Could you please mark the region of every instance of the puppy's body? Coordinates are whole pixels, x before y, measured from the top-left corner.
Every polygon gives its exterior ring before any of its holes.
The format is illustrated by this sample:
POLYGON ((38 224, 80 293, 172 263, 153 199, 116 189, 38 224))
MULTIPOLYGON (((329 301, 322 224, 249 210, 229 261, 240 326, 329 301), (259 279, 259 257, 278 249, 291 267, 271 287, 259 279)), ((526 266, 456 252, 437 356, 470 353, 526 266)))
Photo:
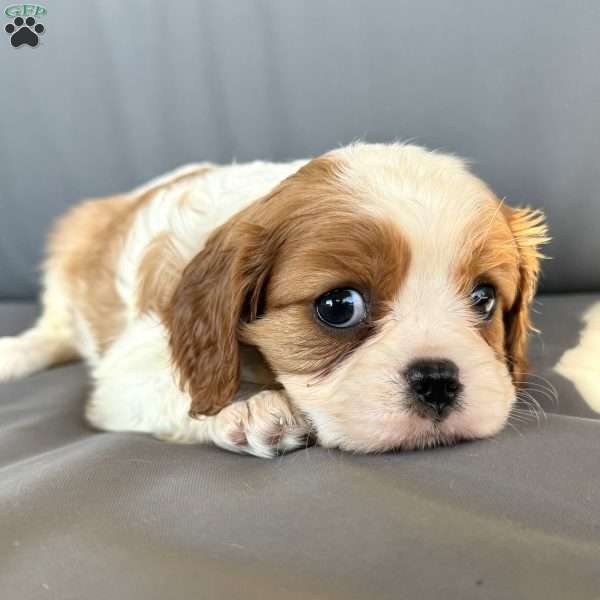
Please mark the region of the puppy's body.
POLYGON ((18 377, 81 355, 91 365, 95 386, 85 414, 93 425, 106 430, 147 432, 166 439, 190 443, 211 441, 227 449, 265 456, 300 445, 311 427, 322 444, 363 451, 422 446, 494 434, 504 425, 515 397, 514 385, 524 365, 527 312, 537 278, 537 247, 546 234, 537 214, 508 209, 457 159, 410 146, 355 145, 310 161, 222 166, 202 164, 181 168, 125 195, 85 203, 73 209, 58 223, 50 238, 44 281, 43 314, 34 328, 19 337, 0 340, 0 380, 18 377), (460 374, 460 402, 436 416, 417 405, 406 375, 416 358, 449 360, 460 374), (360 324, 339 330, 315 319, 314 302, 325 293, 344 287, 359 291, 368 306, 360 324), (243 402, 230 402, 239 384, 240 343, 244 342, 259 349, 284 389, 267 390, 243 402), (469 293, 482 280, 493 281, 498 291, 498 313, 482 325, 470 308, 469 293))

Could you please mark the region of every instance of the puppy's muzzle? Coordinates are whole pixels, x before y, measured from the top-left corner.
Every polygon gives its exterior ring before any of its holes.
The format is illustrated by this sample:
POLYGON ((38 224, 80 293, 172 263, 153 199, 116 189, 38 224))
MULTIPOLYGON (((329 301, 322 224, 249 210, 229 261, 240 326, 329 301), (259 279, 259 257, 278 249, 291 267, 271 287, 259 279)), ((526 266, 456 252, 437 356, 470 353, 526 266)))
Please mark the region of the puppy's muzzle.
POLYGON ((419 416, 436 420, 440 420, 446 417, 458 404, 462 388, 459 378, 459 370, 455 363, 449 360, 427 359, 420 359, 410 364, 405 372, 405 378, 408 384, 411 406, 419 416))

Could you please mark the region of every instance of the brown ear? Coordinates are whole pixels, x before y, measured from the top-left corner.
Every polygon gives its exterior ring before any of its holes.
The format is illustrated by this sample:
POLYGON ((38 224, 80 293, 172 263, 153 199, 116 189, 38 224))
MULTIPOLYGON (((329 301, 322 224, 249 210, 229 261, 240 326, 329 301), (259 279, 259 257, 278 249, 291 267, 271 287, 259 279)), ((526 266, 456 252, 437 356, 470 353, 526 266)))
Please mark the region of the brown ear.
POLYGON ((513 209, 505 207, 504 213, 514 237, 519 255, 519 285, 515 301, 504 317, 506 336, 505 344, 507 357, 515 384, 520 384, 524 382, 528 366, 527 355, 527 341, 529 331, 534 330, 530 318, 530 307, 535 295, 540 268, 540 259, 545 257, 540 251, 540 246, 550 241, 544 215, 541 211, 524 208, 513 209))
POLYGON ((191 395, 190 416, 214 415, 231 402, 239 387, 240 373, 240 354, 237 332, 240 319, 247 314, 249 318, 255 318, 270 266, 269 260, 262 251, 262 231, 260 227, 227 223, 210 236, 204 248, 186 267, 164 316, 164 322, 170 334, 169 342, 173 361, 179 373, 181 387, 191 395))

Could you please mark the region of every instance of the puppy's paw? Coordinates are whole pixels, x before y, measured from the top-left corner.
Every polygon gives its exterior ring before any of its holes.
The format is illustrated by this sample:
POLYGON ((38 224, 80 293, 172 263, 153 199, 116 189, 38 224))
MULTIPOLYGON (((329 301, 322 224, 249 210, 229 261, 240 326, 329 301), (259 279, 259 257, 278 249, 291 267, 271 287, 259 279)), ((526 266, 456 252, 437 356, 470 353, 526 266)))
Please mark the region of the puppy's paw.
POLYGON ((0 340, 0 381, 11 381, 23 377, 32 373, 38 369, 38 361, 35 352, 36 349, 27 340, 20 337, 2 337, 0 340))
POLYGON ((294 413, 284 393, 280 391, 267 390, 259 393, 244 401, 237 401, 224 408, 211 422, 211 436, 215 444, 225 449, 240 453, 246 453, 265 458, 271 458, 278 455, 308 445, 309 426, 301 416, 294 413))

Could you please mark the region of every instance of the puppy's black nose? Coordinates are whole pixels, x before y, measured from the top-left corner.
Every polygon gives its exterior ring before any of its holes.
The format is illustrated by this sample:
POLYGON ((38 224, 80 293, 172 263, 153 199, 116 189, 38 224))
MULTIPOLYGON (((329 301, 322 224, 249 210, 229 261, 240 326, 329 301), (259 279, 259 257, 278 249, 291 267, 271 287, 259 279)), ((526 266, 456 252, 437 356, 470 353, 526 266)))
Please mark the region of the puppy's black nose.
POLYGON ((414 362, 406 369, 405 377, 414 400, 417 411, 429 416, 442 417, 455 404, 462 389, 459 379, 459 370, 455 363, 449 360, 423 359, 414 362))

